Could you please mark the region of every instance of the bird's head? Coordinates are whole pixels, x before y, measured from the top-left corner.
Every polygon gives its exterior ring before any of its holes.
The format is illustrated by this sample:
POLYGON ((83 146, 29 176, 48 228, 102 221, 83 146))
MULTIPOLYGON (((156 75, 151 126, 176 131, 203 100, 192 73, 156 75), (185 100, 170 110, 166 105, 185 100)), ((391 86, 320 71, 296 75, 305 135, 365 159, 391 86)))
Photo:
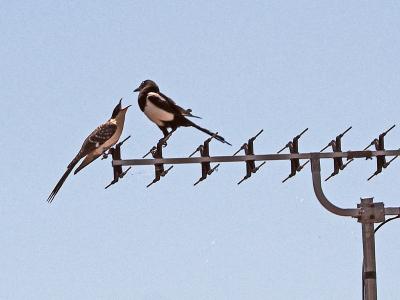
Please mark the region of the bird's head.
POLYGON ((121 112, 126 113, 126 112, 131 105, 126 106, 128 107, 122 108, 122 103, 121 105, 122 99, 122 97, 119 101, 119 102, 115 107, 113 111, 111 119, 112 118, 118 117, 116 116, 121 112))
POLYGON ((149 92, 159 92, 159 88, 155 82, 151 80, 147 79, 149 80, 144 80, 140 85, 139 87, 134 90, 134 92, 141 92, 145 90, 149 92))

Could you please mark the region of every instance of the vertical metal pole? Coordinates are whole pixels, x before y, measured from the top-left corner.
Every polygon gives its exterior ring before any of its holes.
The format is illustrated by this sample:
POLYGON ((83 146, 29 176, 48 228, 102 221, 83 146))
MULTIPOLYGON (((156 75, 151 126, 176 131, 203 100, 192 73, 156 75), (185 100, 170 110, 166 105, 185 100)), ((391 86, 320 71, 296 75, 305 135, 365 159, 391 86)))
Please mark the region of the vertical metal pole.
MULTIPOLYGON (((373 220, 363 219, 361 220, 362 226, 363 252, 364 259, 363 262, 363 272, 364 288, 363 292, 365 296, 365 300, 376 300, 377 298, 376 270, 375 249, 374 226, 373 220)), ((369 198, 365 199, 361 199, 361 208, 371 207, 373 204, 373 199, 369 198)))

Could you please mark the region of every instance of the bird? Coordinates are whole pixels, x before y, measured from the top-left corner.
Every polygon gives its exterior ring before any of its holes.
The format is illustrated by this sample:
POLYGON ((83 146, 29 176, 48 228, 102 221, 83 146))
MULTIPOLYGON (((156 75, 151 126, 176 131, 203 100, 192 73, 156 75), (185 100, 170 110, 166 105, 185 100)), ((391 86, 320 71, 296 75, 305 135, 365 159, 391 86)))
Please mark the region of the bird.
POLYGON ((65 172, 52 191, 47 200, 50 204, 51 203, 67 178, 74 168, 82 158, 84 158, 81 164, 74 170, 74 175, 103 154, 114 145, 117 143, 122 133, 124 125, 126 113, 131 104, 122 109, 121 98, 119 102, 115 107, 113 111, 110 119, 95 129, 84 141, 78 153, 69 164, 65 172))
POLYGON ((193 127, 213 137, 221 142, 233 146, 221 136, 205 128, 201 127, 187 118, 188 117, 201 119, 200 117, 193 115, 191 109, 185 109, 177 105, 172 99, 161 93, 157 84, 153 81, 148 79, 143 81, 138 88, 135 89, 134 92, 139 92, 138 99, 138 103, 141 110, 151 121, 157 125, 165 137, 159 141, 165 144, 168 139, 177 128, 182 126, 187 127, 193 127), (171 131, 167 130, 171 127, 171 131))

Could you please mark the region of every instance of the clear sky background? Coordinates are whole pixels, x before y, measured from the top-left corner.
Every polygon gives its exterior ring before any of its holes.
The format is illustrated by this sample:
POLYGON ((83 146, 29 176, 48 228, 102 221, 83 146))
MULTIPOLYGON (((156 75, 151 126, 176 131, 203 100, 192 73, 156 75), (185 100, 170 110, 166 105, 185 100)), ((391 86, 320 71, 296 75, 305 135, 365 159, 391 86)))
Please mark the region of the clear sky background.
MULTIPOLYGON (((280 184, 289 172, 289 162, 271 162, 241 186, 235 185, 245 173, 245 164, 225 164, 205 182, 193 187, 201 172, 198 165, 176 165, 168 176, 150 188, 145 187, 153 178, 153 167, 136 167, 119 183, 107 190, 103 188, 113 178, 109 160, 97 161, 77 175, 69 178, 51 206, 45 200, 86 137, 97 125, 107 120, 120 97, 124 97, 124 105, 133 104, 128 113, 124 136, 133 135, 123 148, 123 158, 140 158, 161 136, 161 131, 144 116, 137 106, 137 95, 131 92, 145 79, 154 79, 163 91, 182 106, 203 117, 199 124, 218 132, 232 143, 233 148, 213 141, 211 152, 216 155, 231 155, 243 142, 263 128, 264 132, 256 142, 256 153, 274 153, 306 127, 310 128, 301 140, 300 151, 317 151, 350 125, 354 127, 343 140, 343 150, 361 150, 378 134, 399 121, 400 69, 400 5, 398 1, 177 1, 100 1, 83 3, 79 1, 3 1, 0 5, 0 105, 1 117, 0 254, 0 299, 357 299, 361 299, 361 267, 362 259, 361 226, 354 220, 333 215, 323 209, 314 197, 309 167, 287 183, 280 184)), ((323 185, 328 197, 339 206, 354 207, 361 197, 373 196, 387 205, 399 206, 400 160, 368 184, 365 179, 374 172, 375 161, 356 160, 340 176, 323 185)), ((400 224, 392 222, 377 234, 378 292, 381 299, 396 299, 400 264, 398 257, 400 224)), ((190 128, 182 128, 175 133, 165 151, 168 157, 188 156, 207 136, 190 128)), ((387 137, 387 149, 398 149, 400 142, 400 131, 397 127, 387 137)), ((331 173, 332 161, 322 164, 324 177, 331 173)))

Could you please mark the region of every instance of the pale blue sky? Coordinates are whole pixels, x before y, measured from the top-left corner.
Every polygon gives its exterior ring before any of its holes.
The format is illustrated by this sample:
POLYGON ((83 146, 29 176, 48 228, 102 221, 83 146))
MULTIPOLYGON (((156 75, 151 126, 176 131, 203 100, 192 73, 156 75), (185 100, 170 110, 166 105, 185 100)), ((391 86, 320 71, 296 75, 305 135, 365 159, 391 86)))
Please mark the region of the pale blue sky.
MULTIPOLYGON (((309 168, 284 185, 280 183, 289 171, 289 162, 270 162, 252 179, 238 187, 236 183, 244 174, 244 164, 225 164, 205 182, 192 186, 200 175, 200 166, 177 166, 159 183, 146 190, 153 176, 152 167, 136 167, 118 184, 104 191, 113 174, 109 161, 97 161, 76 176, 71 175, 50 207, 45 200, 86 136, 109 117, 119 98, 124 96, 124 104, 133 104, 128 113, 124 136, 133 135, 123 149, 123 158, 139 158, 161 137, 161 132, 140 113, 133 89, 144 79, 150 78, 158 82, 162 91, 203 118, 198 124, 219 132, 235 146, 212 143, 211 153, 218 155, 230 155, 248 138, 263 128, 265 133, 256 141, 256 153, 273 153, 304 128, 311 128, 301 141, 300 150, 316 151, 351 124, 354 128, 343 140, 343 149, 361 149, 383 130, 398 122, 400 86, 400 5, 398 1, 256 1, 244 3, 237 1, 137 1, 133 2, 99 1, 88 3, 80 1, 3 1, 0 5, 0 56, 2 155, 0 223, 0 299, 360 299, 361 245, 359 224, 354 220, 334 216, 323 209, 314 197, 309 168)), ((323 186, 330 199, 341 206, 354 207, 360 197, 372 196, 388 205, 400 205, 398 195, 400 160, 369 184, 365 180, 374 170, 375 162, 358 160, 338 177, 323 186)), ((377 235, 378 288, 381 299, 393 299, 398 292, 399 223, 390 223, 377 235)), ((188 127, 176 131, 165 152, 167 156, 188 156, 207 136, 188 127)), ((388 134, 387 148, 399 148, 400 129, 388 134)), ((322 164, 324 175, 331 174, 331 161, 322 164)))

